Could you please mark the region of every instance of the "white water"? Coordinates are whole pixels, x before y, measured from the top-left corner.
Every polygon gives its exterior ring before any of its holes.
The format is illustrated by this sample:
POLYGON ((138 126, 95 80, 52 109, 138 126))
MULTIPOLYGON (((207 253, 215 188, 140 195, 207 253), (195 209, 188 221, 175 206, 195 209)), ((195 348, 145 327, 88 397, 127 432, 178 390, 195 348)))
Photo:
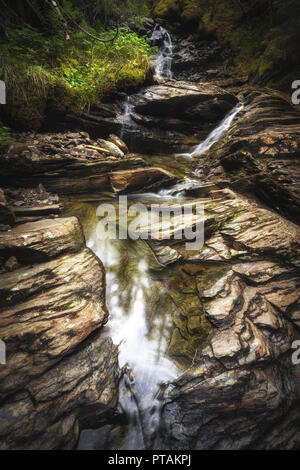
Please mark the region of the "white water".
POLYGON ((230 127, 237 115, 241 112, 244 107, 240 102, 237 107, 234 108, 208 136, 205 140, 198 145, 191 153, 185 153, 181 155, 192 158, 196 156, 200 156, 206 152, 216 143, 220 140, 230 127))
MULTIPOLYGON (((172 69, 173 45, 172 40, 170 35, 167 30, 160 26, 161 25, 156 25, 152 34, 151 39, 153 42, 158 41, 163 37, 163 41, 155 60, 154 64, 155 74, 158 78, 163 78, 163 77, 171 79, 172 75, 171 67, 172 69)), ((126 126, 130 127, 135 126, 135 122, 131 119, 131 115, 134 111, 134 106, 130 100, 130 96, 127 95, 122 105, 122 111, 117 117, 117 119, 121 124, 120 138, 123 139, 124 137, 126 126)))
MULTIPOLYGON (((106 270, 107 291, 106 295, 110 318, 107 334, 119 348, 119 364, 125 371, 120 384, 119 393, 119 404, 126 414, 128 421, 125 437, 117 438, 117 444, 112 440, 113 449, 135 450, 150 448, 149 443, 157 430, 160 420, 160 411, 163 403, 159 396, 161 384, 173 381, 182 371, 167 357, 168 341, 164 330, 172 327, 172 319, 163 305, 164 292, 161 284, 157 284, 156 288, 159 292, 158 296, 161 304, 158 316, 151 312, 149 317, 149 296, 153 290, 153 280, 150 276, 146 259, 141 254, 137 268, 126 281, 126 289, 122 284, 122 276, 119 271, 124 263, 120 249, 122 242, 99 239, 95 230, 87 244, 103 262, 106 270)), ((158 77, 172 78, 172 61, 173 47, 171 38, 167 31, 157 26, 152 35, 152 39, 158 39, 165 32, 164 41, 155 62, 155 72, 158 77)), ((193 152, 184 156, 192 157, 202 154, 210 149, 225 133, 230 127, 236 116, 244 107, 240 104, 226 116, 223 120, 193 152)), ((185 190, 199 187, 199 180, 187 178, 170 189, 162 190, 158 194, 146 193, 133 197, 152 198, 181 198, 184 194, 185 190)), ((130 116, 134 109, 130 102, 130 97, 127 96, 123 108, 123 112, 118 118, 122 125, 122 138, 125 126, 132 123, 130 116)), ((83 440, 85 435, 92 440, 97 437, 97 431, 86 430, 82 432, 83 440)), ((136 246, 137 252, 140 247, 136 246)))
POLYGON ((126 125, 131 125, 134 123, 131 119, 130 114, 134 111, 134 107, 130 102, 130 98, 131 97, 127 96, 126 97, 123 104, 123 112, 118 115, 117 120, 121 123, 121 127, 120 138, 123 139, 126 125))
POLYGON ((159 25, 156 25, 152 34, 151 39, 153 42, 158 41, 163 37, 163 43, 159 50, 154 63, 155 75, 159 78, 167 78, 172 79, 172 69, 173 47, 172 38, 166 29, 159 25))
POLYGON ((103 262, 107 273, 106 277, 107 289, 106 295, 110 318, 107 334, 119 348, 119 363, 121 368, 125 366, 128 372, 124 374, 120 388, 119 404, 126 413, 129 425, 120 448, 124 450, 137 449, 144 449, 148 447, 149 441, 155 433, 160 420, 160 411, 162 403, 157 395, 160 389, 160 384, 174 380, 180 374, 180 370, 166 356, 168 345, 167 339, 162 332, 172 325, 172 319, 163 310, 154 320, 150 320, 151 325, 149 329, 149 293, 154 282, 149 278, 147 261, 141 258, 138 264, 138 268, 132 278, 128 279, 128 285, 123 291, 118 274, 118 270, 122 264, 120 253, 120 241, 113 242, 109 240, 99 239, 95 230, 87 244, 103 262))

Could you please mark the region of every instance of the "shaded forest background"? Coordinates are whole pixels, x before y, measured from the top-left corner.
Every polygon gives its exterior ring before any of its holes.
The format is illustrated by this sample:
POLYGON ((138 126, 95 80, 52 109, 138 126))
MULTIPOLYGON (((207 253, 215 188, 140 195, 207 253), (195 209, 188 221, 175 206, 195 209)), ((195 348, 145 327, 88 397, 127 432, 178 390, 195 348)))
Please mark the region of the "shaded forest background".
POLYGON ((162 23, 172 31, 187 35, 192 32, 200 38, 217 37, 223 47, 224 62, 233 74, 247 74, 251 84, 266 85, 289 92, 292 80, 300 79, 299 61, 300 57, 300 6, 298 0, 81 0, 0 0, 0 77, 7 85, 7 105, 1 107, 0 145, 8 144, 10 138, 8 126, 20 129, 38 129, 42 124, 49 102, 55 102, 61 109, 69 109, 77 113, 88 110, 91 104, 117 91, 140 85, 144 82, 151 67, 151 57, 156 51, 150 44, 149 39, 144 35, 143 18, 151 17, 162 23))

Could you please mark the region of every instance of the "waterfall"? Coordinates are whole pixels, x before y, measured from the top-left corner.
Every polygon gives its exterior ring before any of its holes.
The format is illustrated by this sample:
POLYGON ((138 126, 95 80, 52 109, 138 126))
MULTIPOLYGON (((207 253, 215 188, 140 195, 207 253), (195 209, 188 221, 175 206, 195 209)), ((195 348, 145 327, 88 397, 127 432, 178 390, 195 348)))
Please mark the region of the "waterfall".
POLYGON ((190 157, 198 156, 208 151, 215 143, 219 141, 230 127, 233 122, 235 118, 240 112, 244 106, 243 104, 239 103, 237 107, 234 108, 208 136, 205 140, 201 143, 189 154, 183 154, 190 157))
POLYGON ((126 126, 127 125, 132 125, 133 123, 130 116, 134 109, 134 107, 130 102, 130 98, 127 94, 126 96, 123 103, 122 104, 123 112, 118 115, 117 119, 121 124, 120 138, 123 139, 126 126))
MULTIPOLYGON (((128 262, 132 262, 127 242, 106 240, 99 238, 96 229, 89 239, 87 244, 102 261, 106 267, 107 303, 110 313, 110 320, 107 335, 113 339, 114 343, 119 345, 119 363, 124 372, 120 382, 119 393, 119 405, 126 415, 127 422, 125 436, 121 435, 120 428, 115 429, 115 435, 120 434, 118 443, 112 444, 121 450, 133 450, 150 448, 160 422, 160 413, 163 403, 161 399, 161 387, 165 387, 165 383, 173 380, 181 373, 174 362, 167 357, 168 341, 166 337, 167 331, 172 328, 172 320, 169 312, 165 312, 165 306, 155 316, 150 305, 150 297, 154 296, 154 288, 156 292, 158 305, 164 302, 164 288, 162 284, 158 287, 149 273, 149 267, 145 258, 141 258, 135 267, 131 265, 130 276, 126 277, 126 286, 124 290, 123 255, 128 262)), ((97 442, 99 430, 84 430, 77 448, 84 449, 88 442, 97 442)))
POLYGON ((157 24, 154 29, 151 37, 151 41, 153 45, 159 45, 159 51, 157 55, 154 63, 155 75, 159 78, 167 78, 172 79, 172 68, 173 46, 172 39, 170 35, 166 29, 161 26, 157 24))

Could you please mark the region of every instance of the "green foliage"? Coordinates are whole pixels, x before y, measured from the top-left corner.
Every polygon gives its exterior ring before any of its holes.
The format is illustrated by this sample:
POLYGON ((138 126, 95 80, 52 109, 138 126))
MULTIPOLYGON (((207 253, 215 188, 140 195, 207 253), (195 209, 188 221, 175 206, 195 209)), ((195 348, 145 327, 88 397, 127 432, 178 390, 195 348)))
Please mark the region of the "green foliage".
POLYGON ((155 16, 159 18, 172 19, 177 17, 180 15, 182 7, 182 2, 181 2, 177 0, 160 0, 157 2, 155 2, 154 9, 153 11, 155 16))
POLYGON ((77 0, 61 0, 56 4, 60 7, 61 16, 43 0, 11 0, 9 7, 9 14, 3 16, 0 11, 0 25, 5 32, 2 37, 0 28, 0 78, 7 83, 7 105, 0 108, 1 118, 11 126, 24 129, 36 129, 40 127, 45 117, 47 105, 52 102, 62 109, 68 109, 78 113, 89 108, 91 104, 112 93, 117 89, 137 85, 143 82, 150 68, 150 58, 153 52, 147 39, 139 37, 127 27, 120 27, 116 41, 103 43, 95 40, 87 34, 81 31, 80 26, 98 38, 107 39, 114 37, 116 24, 129 17, 131 23, 134 16, 145 13, 146 0, 88 0, 84 2, 77 0), (65 40, 69 34, 71 40, 65 40))
MULTIPOLYGON (((9 114, 5 116, 12 126, 31 129, 40 127, 44 118, 47 102, 52 101, 62 109, 70 109, 75 112, 80 112, 89 108, 90 104, 113 92, 117 89, 137 85, 143 82, 150 67, 150 58, 153 53, 148 41, 123 26, 114 42, 103 43, 95 41, 82 32, 74 33, 68 42, 60 35, 51 37, 40 32, 25 28, 9 30, 9 42, 0 41, 2 55, 0 59, 0 78, 7 83, 7 106, 2 108, 9 114)), ((92 32, 104 38, 113 36, 114 30, 101 30, 92 32)))
POLYGON ((223 45, 229 59, 227 64, 234 68, 238 73, 249 74, 258 82, 286 90, 290 89, 291 82, 300 76, 300 51, 298 46, 300 39, 300 5, 299 0, 152 0, 152 11, 155 16, 163 18, 168 21, 172 22, 176 11, 176 20, 180 20, 182 24, 189 22, 193 22, 199 25, 199 31, 204 30, 215 34, 223 45))
POLYGON ((3 125, 0 121, 0 150, 4 149, 4 148, 8 147, 12 140, 10 132, 10 129, 7 127, 3 126, 3 125))

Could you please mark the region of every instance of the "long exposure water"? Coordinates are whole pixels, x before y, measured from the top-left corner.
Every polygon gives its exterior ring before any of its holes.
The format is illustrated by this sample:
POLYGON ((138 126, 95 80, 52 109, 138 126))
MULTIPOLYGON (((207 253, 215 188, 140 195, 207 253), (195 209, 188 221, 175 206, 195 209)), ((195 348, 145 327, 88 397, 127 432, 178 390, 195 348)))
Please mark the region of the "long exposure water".
MULTIPOLYGON (((176 342, 184 340, 174 336, 178 319, 201 309, 200 301, 193 287, 193 279, 187 274, 184 266, 162 267, 147 243, 142 240, 120 240, 102 239, 97 230, 97 224, 99 220, 96 215, 97 205, 105 200, 117 206, 117 200, 111 195, 100 195, 95 203, 95 196, 81 200, 69 201, 66 213, 78 216, 82 223, 86 234, 88 247, 102 260, 106 271, 106 296, 110 317, 108 325, 104 329, 104 334, 112 338, 114 344, 119 345, 119 364, 122 371, 119 387, 119 409, 125 418, 119 424, 113 423, 97 430, 85 430, 81 433, 78 449, 146 449, 154 446, 160 418, 162 390, 166 392, 174 380, 191 364, 194 352, 192 348, 186 355, 176 352, 176 342)), ((183 202, 186 197, 186 191, 200 186, 199 174, 194 171, 193 158, 206 152, 221 139, 243 107, 240 103, 220 123, 191 153, 179 155, 145 157, 148 162, 168 169, 180 176, 181 181, 172 187, 153 193, 134 194, 129 197, 130 204, 136 201, 149 205, 155 203, 183 202)), ((153 32, 152 39, 164 38, 155 63, 155 69, 158 76, 171 77, 172 40, 169 34, 157 26, 153 32)), ((125 97, 123 114, 118 117, 124 126, 128 125, 133 108, 130 102, 130 97, 125 97)), ((185 338, 186 344, 194 344, 195 338, 185 338)))

